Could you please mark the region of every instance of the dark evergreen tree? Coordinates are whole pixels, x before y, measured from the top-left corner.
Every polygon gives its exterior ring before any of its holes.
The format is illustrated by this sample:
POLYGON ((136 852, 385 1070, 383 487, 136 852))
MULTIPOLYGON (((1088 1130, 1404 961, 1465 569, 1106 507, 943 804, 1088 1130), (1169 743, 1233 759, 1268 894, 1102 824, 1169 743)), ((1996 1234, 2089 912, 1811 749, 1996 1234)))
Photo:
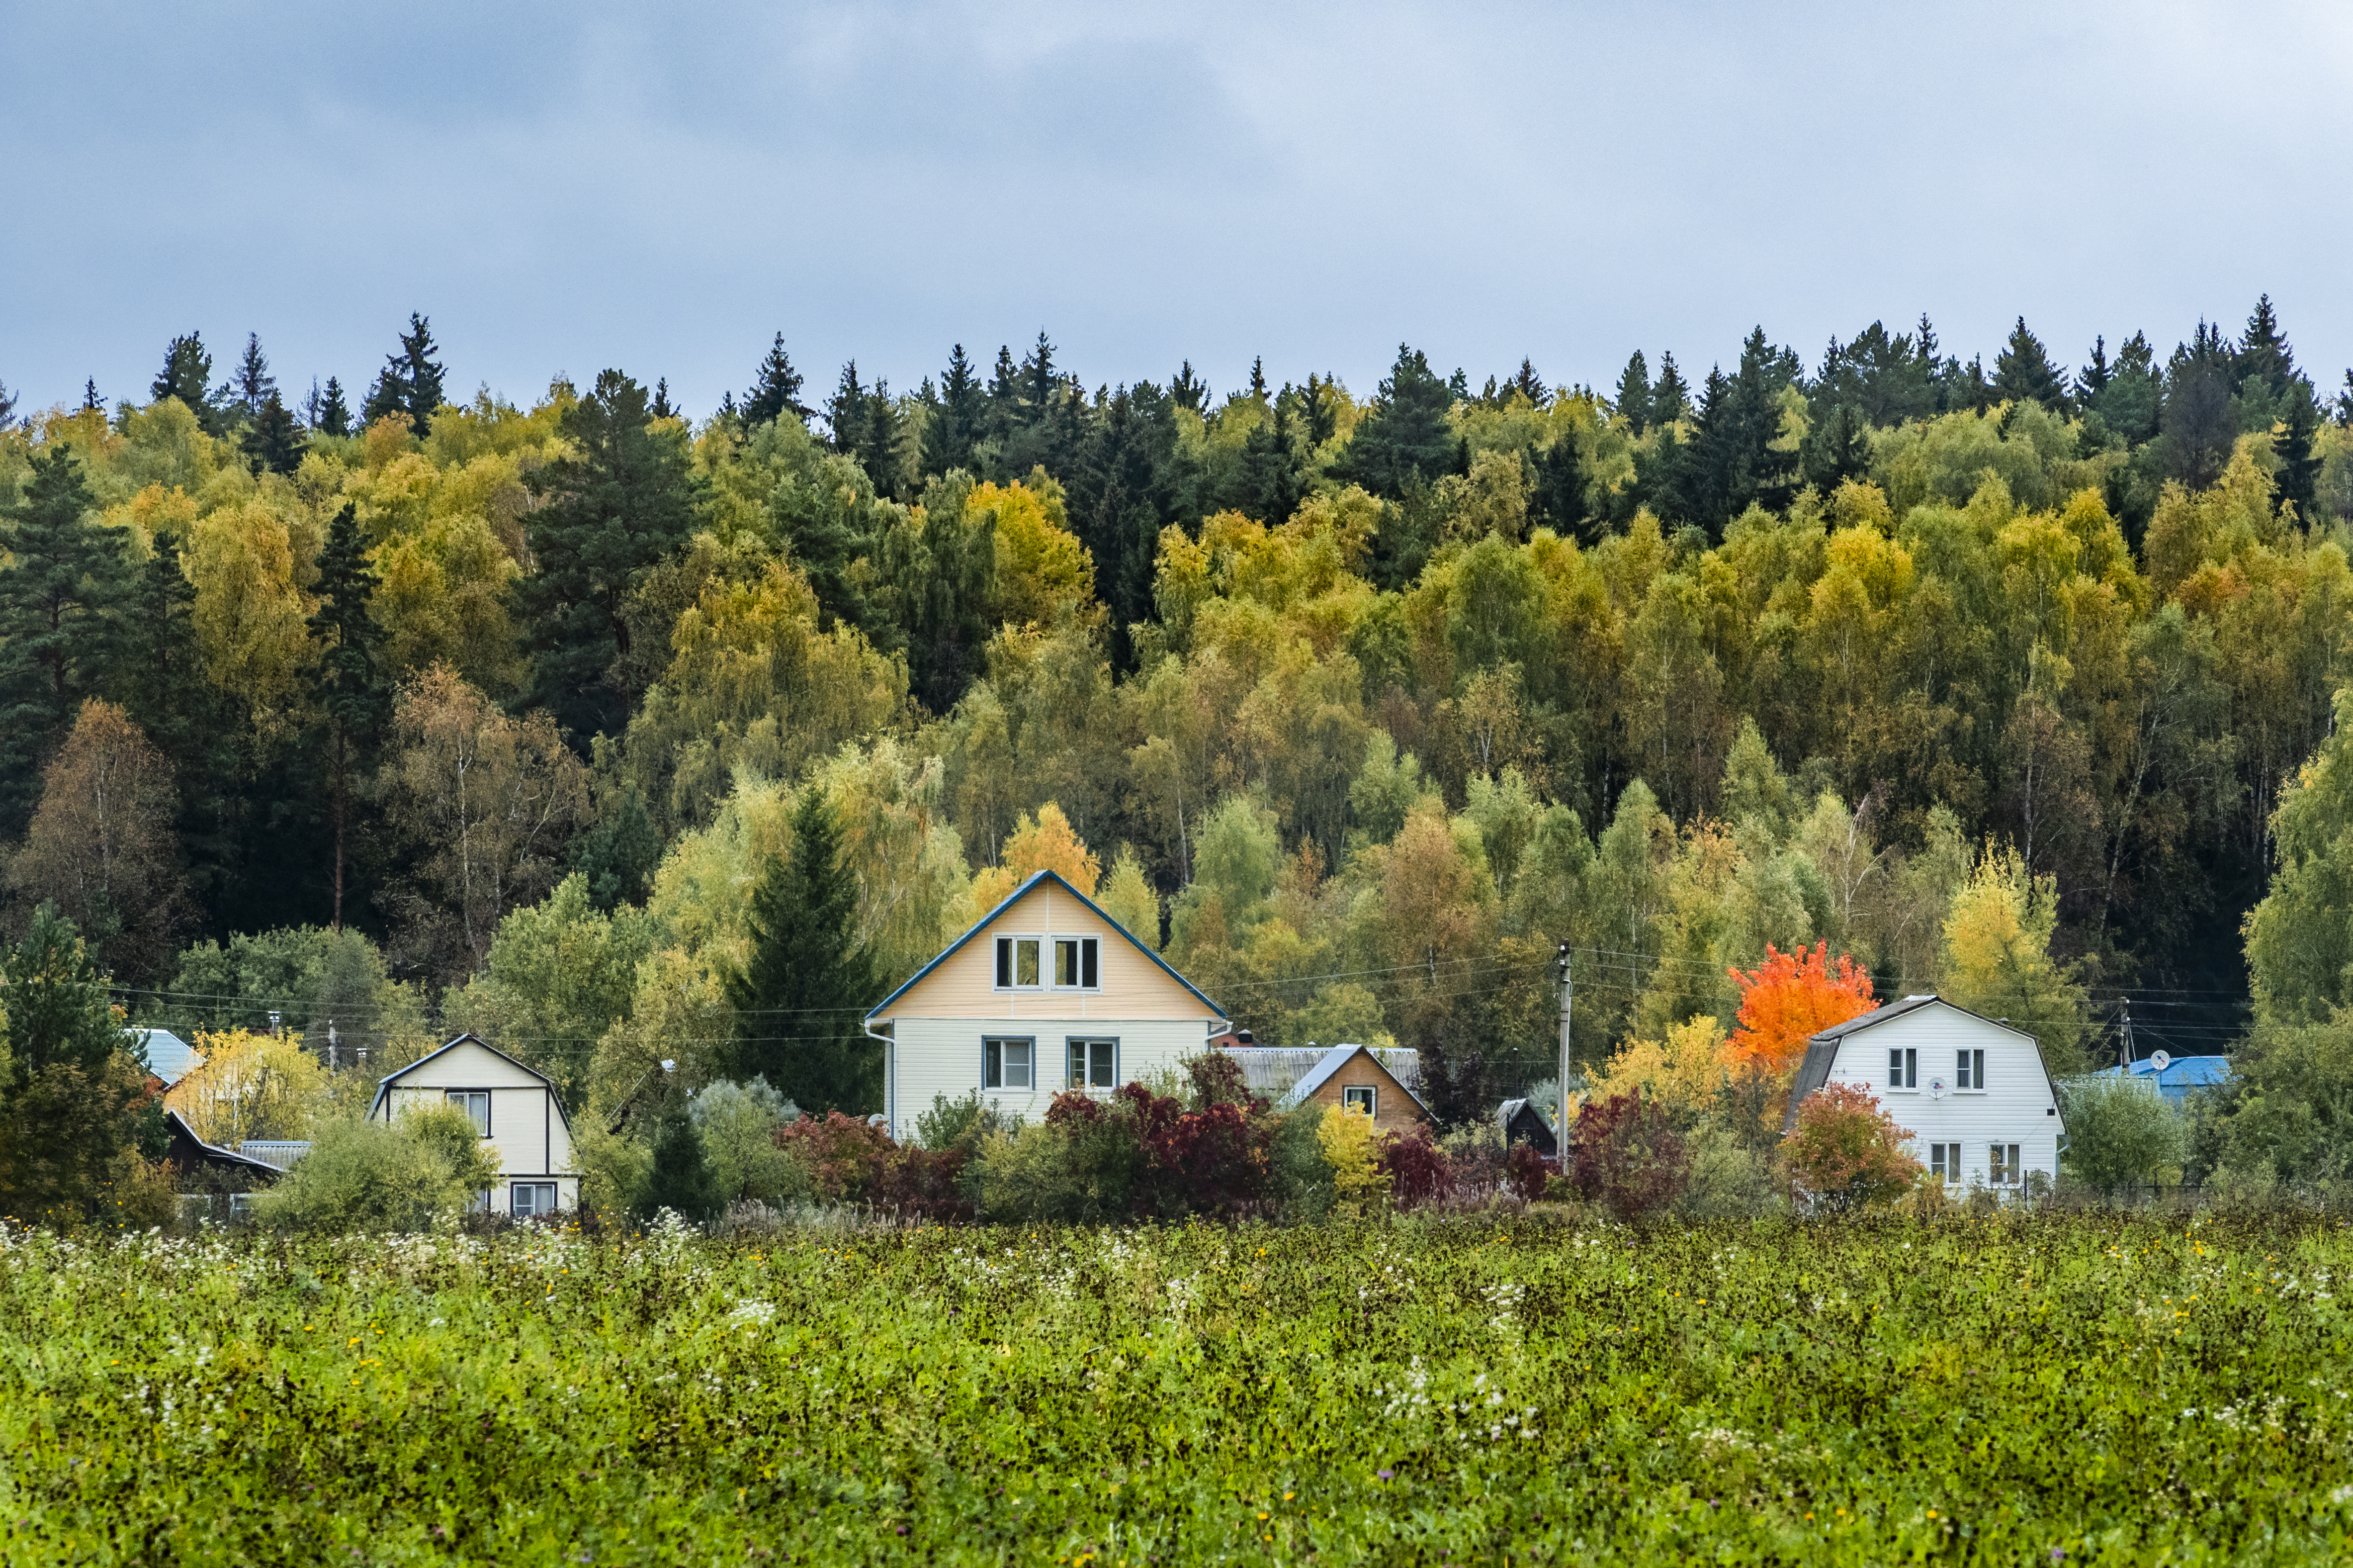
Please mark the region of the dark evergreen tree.
POLYGON ((389 713, 389 692, 378 653, 380 636, 368 605, 380 582, 370 563, 353 504, 346 504, 333 520, 317 562, 319 606, 306 623, 317 650, 310 687, 329 724, 333 760, 332 786, 334 842, 332 867, 332 925, 342 931, 347 845, 351 770, 355 761, 371 751, 389 713))
POLYGON ((195 896, 208 903, 216 899, 240 847, 227 829, 239 775, 233 698, 206 679, 194 623, 195 591, 183 568, 183 542, 174 531, 164 527, 153 535, 150 559, 136 568, 121 620, 120 649, 109 680, 115 695, 141 730, 171 760, 179 799, 178 830, 195 896))
POLYGON ((2165 444, 2164 463, 2167 473, 2194 489, 2210 486, 2219 478, 2229 459, 2240 426, 2232 400, 2232 353, 2217 329, 2200 321, 2189 343, 2178 345, 2167 370, 2160 426, 2165 444))
POLYGON ((105 975, 97 970, 74 926, 45 903, 35 910, 24 938, 0 961, 0 994, 5 994, 11 1063, 9 1092, 0 1102, 0 1210, 28 1218, 36 1214, 86 1215, 94 1210, 114 1163, 139 1135, 136 1108, 144 1096, 145 1076, 129 1055, 105 975))
POLYGON ((607 914, 623 904, 641 903, 650 891, 652 878, 665 847, 636 783, 630 780, 622 787, 617 800, 607 805, 595 826, 578 841, 574 865, 586 879, 591 902, 607 914))
POLYGON ((227 424, 211 386, 212 358, 198 332, 193 331, 170 340, 164 367, 151 386, 151 400, 159 402, 167 397, 177 398, 195 415, 201 426, 209 434, 223 435, 227 424))
POLYGON ((2106 357, 2104 336, 2096 336, 2089 362, 2076 380, 2076 395, 2079 402, 2087 408, 2095 405, 2098 397, 2114 381, 2114 373, 2106 357))
POLYGON ((1541 409, 1548 403, 1551 394, 1533 365, 1531 357, 1525 357, 1511 384, 1511 389, 1525 398, 1533 406, 1541 409))
POLYGON ((122 530, 99 524, 82 467, 69 443, 58 442, 47 451, 32 452, 30 473, 17 501, 0 510, 0 546, 9 553, 9 564, 0 572, 0 838, 19 837, 40 789, 39 761, 72 721, 84 699, 100 690, 119 645, 120 614, 130 586, 122 530))
POLYGON ((906 500, 902 447, 904 443, 904 416, 897 401, 890 395, 886 381, 879 378, 865 398, 865 411, 856 455, 880 494, 892 500, 906 500))
MULTIPOLYGON (((17 396, 7 388, 4 383, 0 383, 0 431, 5 431, 12 423, 18 400, 17 396)), ((94 393, 94 379, 90 384, 94 393)))
POLYGON ((987 395, 961 343, 955 345, 923 432, 921 475, 933 479, 955 469, 976 470, 976 450, 986 431, 987 395))
POLYGON ((2069 411, 2063 383, 2039 339, 2029 331, 2021 315, 1997 361, 1994 391, 1998 399, 2014 402, 2032 401, 2058 414, 2069 411))
POLYGON ((92 378, 87 378, 81 408, 84 413, 103 413, 104 405, 92 378))
POLYGON ((1649 406, 1650 423, 1663 425, 1689 418, 1693 413, 1690 391, 1671 351, 1662 353, 1661 370, 1651 389, 1649 406))
POLYGON ((1195 374, 1188 359, 1182 363, 1179 373, 1172 379, 1169 387, 1169 395, 1175 405, 1198 415, 1206 412, 1211 395, 1208 385, 1195 374))
POLYGON ((352 420, 343 392, 337 378, 329 376, 322 395, 315 385, 305 411, 306 421, 312 433, 333 437, 348 437, 352 432, 352 420))
POLYGON ((2353 368, 2346 372, 2342 386, 2334 402, 2334 422, 2341 427, 2353 427, 2353 368))
POLYGON ((2267 292, 2260 297, 2232 363, 2234 393, 2243 395, 2252 384, 2265 393, 2273 405, 2283 405, 2289 399, 2291 384, 2302 378, 2296 367, 2292 347, 2284 336, 2267 292))
POLYGON ((835 394, 827 403, 825 415, 829 433, 829 442, 835 451, 855 457, 867 446, 866 431, 871 411, 867 390, 861 385, 854 359, 845 364, 835 394))
POLYGON ((2112 365, 2107 368, 2105 383, 2094 392, 2085 392, 2086 405, 2098 415, 2108 430, 2130 445, 2139 445, 2156 435, 2164 378, 2155 365, 2153 349, 2143 333, 2137 332, 2121 346, 2112 365))
POLYGON ((753 387, 744 395, 740 412, 746 427, 757 428, 788 414, 797 419, 805 421, 813 411, 798 400, 804 378, 792 364, 780 331, 776 332, 771 349, 758 368, 753 387))
POLYGON ((759 1075, 812 1115, 837 1110, 859 1115, 878 1108, 881 1057, 862 1031, 861 1016, 882 994, 871 956, 858 935, 857 881, 842 853, 840 825, 818 788, 804 787, 793 813, 790 855, 770 862, 753 889, 748 911, 751 948, 748 962, 727 979, 726 996, 735 1014, 735 1036, 728 1055, 728 1075, 739 1080, 759 1075))
POLYGON ((306 445, 305 432, 273 386, 239 441, 254 473, 269 471, 291 476, 300 467, 306 445))
POLYGON ((1331 384, 1311 372, 1307 379, 1303 400, 1303 434, 1304 445, 1311 457, 1335 435, 1337 430, 1337 410, 1331 384))
POLYGON ((672 404, 668 396, 666 377, 659 379, 649 409, 649 416, 656 419, 668 419, 683 417, 672 404))
POLYGON ((400 351, 388 356, 367 396, 362 415, 366 425, 392 415, 406 418, 413 434, 421 439, 429 434, 433 416, 443 402, 445 370, 429 331, 429 320, 413 311, 409 329, 399 335, 400 351))
POLYGON ((1874 321, 1845 346, 1832 339, 1820 374, 1808 395, 1817 405, 1846 405, 1866 427, 1885 427, 1933 414, 1936 405, 1932 362, 1920 357, 1911 334, 1889 334, 1883 322, 1874 321))
POLYGON ((1630 434, 1640 437, 1651 423, 1651 388, 1645 354, 1639 349, 1633 352, 1617 384, 1614 404, 1615 416, 1625 425, 1630 434))
POLYGON ((1093 560, 1097 597, 1109 611, 1111 652, 1114 667, 1123 671, 1134 668, 1134 628, 1155 618, 1153 583, 1160 530, 1180 517, 1176 489, 1176 447, 1174 401, 1157 386, 1147 383, 1111 393, 1094 423, 1070 479, 1067 505, 1071 526, 1093 560))
POLYGON ((1307 493, 1307 479, 1293 442, 1289 409, 1278 400, 1271 418, 1261 420, 1245 437, 1229 505, 1271 526, 1287 522, 1307 493))
POLYGON ((1588 506, 1587 476, 1574 431, 1564 431, 1546 448, 1533 455, 1534 486, 1528 500, 1530 524, 1548 527, 1560 536, 1594 543, 1599 532, 1588 506))
POLYGON ((705 1158, 702 1140, 682 1098, 668 1091, 655 1129, 649 1181, 641 1216, 649 1219, 666 1209, 689 1221, 698 1223, 712 1218, 722 1205, 722 1195, 705 1158))
POLYGON ((1683 467, 1671 503, 1679 520, 1700 524, 1718 538, 1726 523, 1754 503, 1776 511, 1786 509, 1798 486, 1798 453, 1779 449, 1782 392, 1797 378, 1795 356, 1771 346, 1759 327, 1745 342, 1739 369, 1730 377, 1713 368, 1704 387, 1689 462, 1683 467))
POLYGON ((616 369, 601 373, 592 392, 565 410, 560 427, 575 452, 535 471, 528 482, 543 502, 525 514, 526 537, 540 569, 516 581, 513 591, 533 666, 530 703, 551 710, 576 747, 585 751, 594 734, 618 732, 635 702, 627 667, 630 634, 623 611, 647 571, 684 542, 692 532, 699 501, 685 437, 676 426, 652 427, 644 388, 616 369))
POLYGON ((990 622, 995 562, 994 520, 975 525, 966 520, 965 505, 975 482, 968 471, 957 469, 925 489, 921 525, 911 521, 892 530, 884 541, 883 560, 892 595, 893 616, 909 664, 913 695, 932 713, 945 716, 982 671, 990 622))
POLYGON ((1337 476, 1387 499, 1403 499, 1409 478, 1419 473, 1426 483, 1433 483, 1453 469, 1458 444, 1448 418, 1453 398, 1445 383, 1434 376, 1423 353, 1402 343, 1389 376, 1384 380, 1369 412, 1360 421, 1337 466, 1337 476))
POLYGON ((1020 364, 1020 389, 1026 422, 1033 423, 1045 417, 1060 388, 1060 379, 1053 360, 1055 348, 1042 328, 1037 340, 1020 364))
POLYGON ((2275 478, 2277 504, 2294 503, 2298 520, 2308 531, 2315 521, 2314 505, 2322 460, 2315 452, 2316 440, 2322 420, 2308 382, 2300 377, 2289 384, 2287 405, 2274 447, 2280 465, 2275 478))
POLYGON ((1250 381, 1250 396, 1263 402, 1268 396, 1269 389, 1262 369, 1262 356, 1254 357, 1250 381))
POLYGON ((1867 423, 1852 405, 1842 402, 1832 405, 1808 431, 1800 451, 1801 468, 1806 481, 1826 494, 1844 480, 1867 479, 1871 457, 1867 423))
POLYGON ((249 424, 259 419, 265 406, 278 393, 277 384, 269 370, 266 358, 259 343, 258 333, 249 333, 248 343, 230 382, 230 403, 234 416, 237 422, 249 424))

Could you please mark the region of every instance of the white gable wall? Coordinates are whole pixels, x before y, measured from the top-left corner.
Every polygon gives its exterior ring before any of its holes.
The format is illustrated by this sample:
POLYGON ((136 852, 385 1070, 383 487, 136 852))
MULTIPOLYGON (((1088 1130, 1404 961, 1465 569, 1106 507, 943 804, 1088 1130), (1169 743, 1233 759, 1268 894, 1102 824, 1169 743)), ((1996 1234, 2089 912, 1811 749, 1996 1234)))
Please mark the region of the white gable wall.
POLYGON ((449 1090, 487 1090, 491 1097, 488 1142, 500 1160, 501 1182, 491 1188, 491 1208, 501 1214, 514 1212, 516 1183, 555 1184, 559 1207, 568 1210, 577 1206, 579 1181, 570 1137, 554 1090, 533 1072, 470 1039, 444 1050, 406 1070, 393 1081, 373 1116, 389 1119, 407 1110, 447 1102, 449 1090))
POLYGON ((1853 1085, 1871 1091, 1897 1123, 1914 1133, 1906 1150, 1926 1164, 1933 1142, 1959 1142, 1963 1148, 1963 1179, 1970 1185, 1985 1184, 1989 1175, 1993 1143, 2018 1144, 2022 1168, 2056 1180, 2061 1124, 2055 1097, 2033 1038, 1948 1006, 1930 1005, 1841 1037, 1827 1081, 1853 1085), (1897 1089, 1892 1085, 1889 1052, 1894 1049, 1917 1050, 1918 1088, 1897 1089), (1957 1052, 1984 1050, 1986 1088, 1957 1089, 1957 1052), (1940 1079, 1947 1091, 1938 1097, 1930 1086, 1940 1079))

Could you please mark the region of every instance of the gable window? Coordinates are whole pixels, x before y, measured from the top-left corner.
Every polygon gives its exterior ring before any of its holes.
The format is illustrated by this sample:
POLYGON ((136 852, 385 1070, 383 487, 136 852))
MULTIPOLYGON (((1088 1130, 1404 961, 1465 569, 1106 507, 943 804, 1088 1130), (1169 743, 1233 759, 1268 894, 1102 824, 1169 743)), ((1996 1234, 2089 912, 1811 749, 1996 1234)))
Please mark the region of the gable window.
POLYGON ((1369 1085, 1344 1086, 1342 1096, 1344 1109, 1361 1110, 1367 1117, 1377 1116, 1377 1086, 1369 1085))
POLYGON ((982 1088, 992 1089, 1029 1089, 1033 1088, 1033 1042, 1028 1038, 991 1039, 983 1041, 982 1088))
POLYGON ((2013 1143, 1995 1143, 1990 1145, 1989 1166, 1989 1180, 1995 1185, 2016 1185, 2021 1182, 2020 1145, 2013 1143))
POLYGON ((512 1184, 512 1215, 518 1220, 542 1216, 555 1214, 557 1207, 557 1184, 553 1183, 516 1183, 512 1184))
POLYGON ((1984 1053, 1983 1049, 1964 1049, 1957 1052, 1956 1088, 1964 1090, 1980 1090, 1986 1088, 1984 1053))
POLYGON ((1961 1179, 1961 1145, 1957 1142, 1935 1142, 1930 1145, 1930 1173, 1948 1183, 1958 1183, 1961 1179))
POLYGON ((1100 985, 1100 942, 1095 937, 1053 939, 1054 966, 1053 983, 1056 988, 1095 989, 1100 985))
POLYGON ((1041 962, 1042 939, 1035 936, 1014 936, 996 938, 996 984, 998 989, 1035 989, 1042 986, 1041 962))
POLYGON ((1117 1087, 1117 1043, 1113 1040, 1073 1040, 1069 1042, 1069 1087, 1075 1089, 1108 1089, 1117 1087))
POLYGON ((491 1094, 488 1090, 452 1089, 446 1092, 448 1102, 464 1110, 472 1121, 479 1137, 489 1137, 491 1133, 491 1094))
POLYGON ((1917 1089, 1917 1048, 1891 1048, 1889 1052, 1891 1089, 1917 1089))

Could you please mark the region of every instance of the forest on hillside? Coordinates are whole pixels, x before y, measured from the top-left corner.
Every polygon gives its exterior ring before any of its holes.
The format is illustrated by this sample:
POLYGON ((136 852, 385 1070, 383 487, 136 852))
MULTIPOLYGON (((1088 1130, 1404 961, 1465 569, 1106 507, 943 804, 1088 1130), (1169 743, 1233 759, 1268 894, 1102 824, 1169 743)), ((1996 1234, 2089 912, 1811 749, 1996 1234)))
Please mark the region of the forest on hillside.
POLYGON ((844 367, 829 397, 807 386, 778 335, 744 392, 702 420, 617 369, 520 404, 448 396, 452 374, 421 316, 358 397, 332 380, 290 399, 254 338, 226 370, 196 333, 173 340, 144 397, 23 410, 0 388, 0 905, 16 935, 47 904, 81 931, 132 1017, 185 1029, 280 1025, 382 1064, 463 1026, 546 1068, 577 1102, 610 1108, 663 1056, 707 1077, 760 1068, 810 1110, 871 1099, 871 1079, 811 1079, 797 1058, 856 1041, 854 1016, 1038 866, 1061 868, 1270 1044, 1383 1037, 1419 1047, 1435 1102, 1461 1117, 1553 1074, 1556 948, 1573 951, 1578 1060, 1737 1005, 1730 971, 1816 942, 1855 957, 1883 997, 1932 988, 2033 1028, 2060 1068, 2113 1059, 2127 1013, 2142 1049, 2222 1050, 2261 1013, 2318 1018, 2345 995, 2344 955, 2255 952, 2242 928, 2283 865, 2281 804, 2326 741, 2353 654, 2353 384, 2316 386, 2266 298, 2235 337, 2206 322, 2165 353, 2139 331, 2068 369, 2020 321, 1991 365, 1876 322, 1810 360, 1757 331, 1702 377, 1637 353, 1608 387, 1440 371, 1408 346, 1369 395, 1319 374, 1217 394, 1192 373, 1090 390, 1044 336, 984 369, 960 347, 912 393, 844 367), (849 879, 857 995, 747 1006, 755 928, 814 835, 849 879))

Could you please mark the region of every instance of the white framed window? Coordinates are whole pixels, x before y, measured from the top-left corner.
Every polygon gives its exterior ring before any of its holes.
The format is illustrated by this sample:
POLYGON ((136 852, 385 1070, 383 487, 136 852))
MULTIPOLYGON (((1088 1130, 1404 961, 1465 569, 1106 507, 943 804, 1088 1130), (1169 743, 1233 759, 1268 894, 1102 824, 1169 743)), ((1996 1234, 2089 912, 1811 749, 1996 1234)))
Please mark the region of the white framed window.
POLYGON ((519 1183, 512 1184, 511 1207, 512 1215, 518 1220, 549 1215, 556 1212, 558 1186, 554 1183, 519 1183))
POLYGON ((1071 1039, 1069 1043, 1069 1088, 1091 1089, 1108 1089, 1117 1087, 1117 1041, 1110 1039, 1071 1039))
POLYGON ((997 936, 995 944, 996 987, 1000 990, 1031 990, 1043 988, 1042 954, 1044 940, 1041 936, 997 936))
POLYGON ((1984 1051, 1980 1049, 1961 1049, 1957 1052, 1956 1088, 1960 1090, 1980 1091, 1986 1088, 1984 1051))
POLYGON ((1343 1087, 1342 1100, 1344 1109, 1358 1110, 1368 1117, 1377 1117, 1377 1085, 1353 1085, 1343 1087))
POLYGON ((991 1038, 983 1040, 982 1089, 1030 1090, 1034 1086, 1034 1041, 1028 1037, 991 1038))
POLYGON ((1053 960, 1053 988, 1094 990, 1100 988, 1100 940, 1093 937, 1057 937, 1052 940, 1053 960))
POLYGON ((1932 1142, 1930 1146, 1929 1170, 1931 1174, 1938 1177, 1949 1184, 1957 1184, 1961 1179, 1961 1145, 1957 1142, 1932 1142))
POLYGON ((474 1123, 478 1137, 491 1137, 491 1099, 490 1091, 479 1089, 450 1089, 446 1091, 448 1101, 465 1110, 474 1123))
POLYGON ((1895 1089, 1917 1089, 1917 1048, 1889 1048, 1889 1088, 1895 1089))
POLYGON ((1989 1173, 1990 1184, 1997 1185, 2018 1185, 2022 1180, 2020 1157, 2020 1145, 2013 1143, 1997 1143, 1989 1145, 1989 1173))

